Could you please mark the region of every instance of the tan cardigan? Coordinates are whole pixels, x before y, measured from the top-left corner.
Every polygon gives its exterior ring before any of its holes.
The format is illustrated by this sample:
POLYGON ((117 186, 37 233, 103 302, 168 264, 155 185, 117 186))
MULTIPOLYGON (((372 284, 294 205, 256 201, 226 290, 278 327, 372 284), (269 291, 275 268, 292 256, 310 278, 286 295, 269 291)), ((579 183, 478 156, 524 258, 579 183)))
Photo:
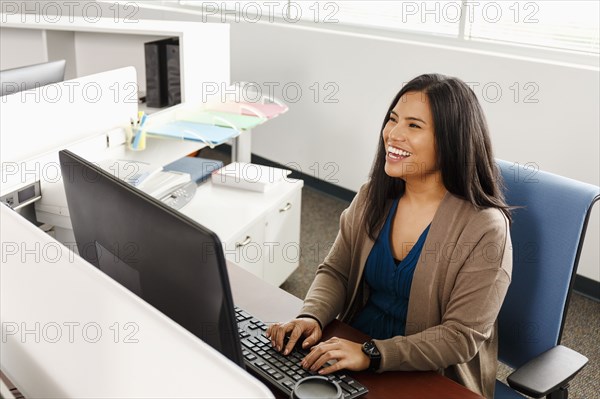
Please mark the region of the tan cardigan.
MULTIPOLYGON (((415 270, 410 293, 406 329, 406 335, 375 341, 383 357, 379 372, 389 370, 436 370, 489 399, 493 397, 497 363, 496 319, 509 285, 512 268, 512 248, 510 239, 508 221, 502 212, 493 208, 478 210, 466 201, 447 192, 433 219, 415 270)), ((339 233, 329 253, 319 266, 300 313, 314 317, 324 326, 337 317, 348 323, 369 299, 368 287, 363 278, 364 264, 375 242, 368 237, 361 219, 366 202, 366 184, 364 184, 350 205, 341 215, 339 233)), ((389 211, 392 203, 391 199, 385 207, 389 211)))

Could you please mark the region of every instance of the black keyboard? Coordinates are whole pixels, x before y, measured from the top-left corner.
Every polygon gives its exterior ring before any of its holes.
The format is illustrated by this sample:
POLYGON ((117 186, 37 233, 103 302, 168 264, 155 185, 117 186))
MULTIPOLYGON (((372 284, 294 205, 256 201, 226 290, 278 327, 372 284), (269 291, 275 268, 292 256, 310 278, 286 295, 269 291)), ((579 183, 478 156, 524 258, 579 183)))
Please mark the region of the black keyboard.
MULTIPOLYGON (((244 360, 246 366, 289 397, 297 381, 305 377, 319 374, 304 369, 299 365, 302 359, 308 352, 296 347, 289 355, 285 356, 274 349, 265 334, 267 327, 264 323, 241 309, 236 307, 235 309, 244 360)), ((357 398, 367 393, 368 389, 346 374, 338 372, 325 376, 329 379, 338 383, 342 389, 345 399, 357 398)))

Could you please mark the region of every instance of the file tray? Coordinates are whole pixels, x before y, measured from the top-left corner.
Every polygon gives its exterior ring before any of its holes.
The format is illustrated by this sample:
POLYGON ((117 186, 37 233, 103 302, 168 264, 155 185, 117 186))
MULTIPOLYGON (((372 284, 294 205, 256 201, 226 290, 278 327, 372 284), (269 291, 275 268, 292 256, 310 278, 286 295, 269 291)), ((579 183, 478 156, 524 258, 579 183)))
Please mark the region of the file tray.
POLYGON ((232 128, 238 130, 249 130, 263 123, 269 119, 266 118, 262 118, 254 116, 243 115, 226 112, 201 110, 196 111, 192 110, 182 110, 176 113, 175 119, 191 122, 232 128))
POLYGON ((240 133, 237 129, 230 128, 208 124, 179 120, 174 120, 161 125, 149 126, 146 130, 147 134, 171 138, 196 141, 203 142, 212 147, 222 144, 233 138, 237 137, 240 133))

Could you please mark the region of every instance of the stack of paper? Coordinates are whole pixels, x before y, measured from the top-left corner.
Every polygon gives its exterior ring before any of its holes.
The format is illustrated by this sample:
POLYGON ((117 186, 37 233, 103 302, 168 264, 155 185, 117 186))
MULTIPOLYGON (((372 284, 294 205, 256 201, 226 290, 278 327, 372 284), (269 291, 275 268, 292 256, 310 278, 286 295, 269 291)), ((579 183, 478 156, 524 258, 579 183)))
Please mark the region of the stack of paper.
POLYGON ((225 166, 217 170, 212 173, 212 183, 242 189, 260 192, 264 192, 268 190, 279 182, 283 181, 292 171, 255 164, 239 162, 235 162, 225 166))

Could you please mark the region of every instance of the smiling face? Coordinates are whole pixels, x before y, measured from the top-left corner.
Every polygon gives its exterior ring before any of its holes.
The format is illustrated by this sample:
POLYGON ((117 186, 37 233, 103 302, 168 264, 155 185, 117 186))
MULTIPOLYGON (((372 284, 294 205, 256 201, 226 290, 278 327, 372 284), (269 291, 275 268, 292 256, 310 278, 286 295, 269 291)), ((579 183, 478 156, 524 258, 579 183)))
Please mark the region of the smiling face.
POLYGON ((408 92, 403 95, 390 113, 390 117, 383 130, 383 138, 386 155, 385 171, 388 176, 401 178, 407 182, 414 179, 424 180, 433 175, 439 174, 437 162, 433 120, 427 95, 421 92, 408 92))

